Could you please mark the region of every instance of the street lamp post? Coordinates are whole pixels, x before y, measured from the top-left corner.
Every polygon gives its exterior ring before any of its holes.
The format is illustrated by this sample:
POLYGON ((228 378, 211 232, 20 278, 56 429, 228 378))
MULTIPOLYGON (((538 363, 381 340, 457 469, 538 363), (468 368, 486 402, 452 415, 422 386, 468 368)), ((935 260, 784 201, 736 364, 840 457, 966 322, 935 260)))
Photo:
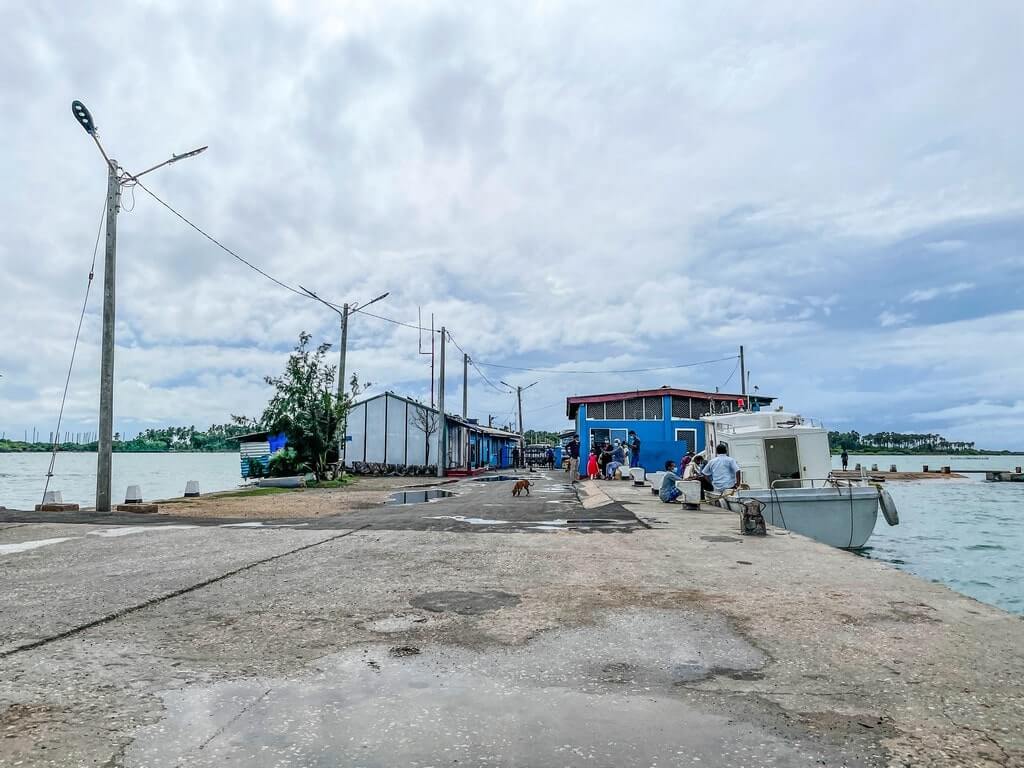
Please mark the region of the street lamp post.
MULTIPOLYGON (((313 292, 300 285, 300 289, 313 299, 323 304, 339 315, 340 323, 339 367, 338 372, 337 397, 340 404, 344 397, 344 385, 346 365, 348 318, 351 314, 364 310, 370 305, 387 297, 390 292, 385 292, 363 305, 344 303, 340 309, 337 305, 323 299, 313 292)), ((347 412, 338 428, 338 455, 340 466, 344 467, 347 426, 347 412)))
POLYGON ((518 422, 520 441, 521 458, 525 461, 525 439, 523 427, 522 392, 536 385, 536 381, 525 387, 519 386, 514 386, 501 380, 501 384, 516 390, 518 409, 518 422))
POLYGON ((96 512, 110 512, 111 506, 112 445, 113 437, 113 406, 116 294, 116 227, 122 186, 127 182, 133 182, 143 175, 179 160, 197 155, 206 150, 206 146, 172 157, 137 174, 130 174, 109 157, 99 140, 96 127, 90 112, 81 101, 75 100, 72 104, 73 115, 86 132, 92 137, 107 166, 108 177, 104 271, 104 298, 102 323, 101 369, 96 498, 96 512))

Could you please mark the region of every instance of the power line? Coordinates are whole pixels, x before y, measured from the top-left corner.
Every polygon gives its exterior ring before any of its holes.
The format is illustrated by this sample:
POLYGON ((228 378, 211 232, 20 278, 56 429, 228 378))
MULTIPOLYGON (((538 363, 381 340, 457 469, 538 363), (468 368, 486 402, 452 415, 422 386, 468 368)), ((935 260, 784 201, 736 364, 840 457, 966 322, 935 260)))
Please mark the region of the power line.
POLYGON ((729 376, 723 384, 721 388, 724 390, 732 379, 740 365, 740 361, 737 357, 737 361, 732 371, 729 376))
POLYGON ((81 331, 92 285, 94 278, 98 248, 103 228, 106 211, 106 198, 102 209, 88 276, 86 289, 75 336, 56 426, 56 431, 51 452, 51 457, 45 482, 42 501, 45 502, 50 481, 53 476, 58 444, 60 443, 60 430, 72 373, 81 331))
MULTIPOLYGON (((134 183, 140 185, 145 193, 192 228, 199 232, 205 238, 231 257, 237 259, 272 283, 305 299, 309 298, 306 294, 282 281, 244 257, 233 251, 215 238, 208 232, 161 198, 150 188, 135 178, 134 183)), ((396 319, 357 308, 350 310, 353 314, 358 312, 391 324, 416 331, 430 331, 431 329, 418 326, 411 323, 404 323, 396 319)), ((334 302, 324 300, 330 305, 341 309, 342 305, 334 302)))
POLYGON ((700 366, 739 358, 735 354, 731 356, 676 365, 660 366, 647 368, 627 369, 579 370, 547 369, 520 367, 484 362, 479 363, 486 367, 510 370, 535 372, 555 374, 603 374, 636 373, 680 369, 700 366))
POLYGON ((454 338, 449 330, 448 332, 448 338, 458 350, 464 354, 469 359, 469 363, 480 377, 492 388, 496 391, 503 394, 511 394, 510 390, 500 388, 491 381, 480 369, 477 365, 472 356, 468 354, 454 338))
POLYGON ((289 291, 304 298, 308 298, 303 292, 276 278, 232 250, 186 217, 157 195, 140 181, 136 178, 135 183, 140 187, 156 201, 190 227, 237 260, 272 282, 289 291))
MULTIPOLYGON (((485 382, 498 392, 505 392, 492 382, 480 369, 479 365, 507 370, 560 374, 610 374, 637 373, 690 368, 738 358, 731 356, 684 364, 631 369, 587 370, 565 370, 522 367, 482 362, 478 364, 470 355, 470 363, 485 382)), ((307 299, 309 298, 304 292, 275 277, 247 259, 243 257, 207 232, 173 207, 135 177, 134 184, 139 186, 158 203, 191 228, 236 260, 285 290, 307 299)), ((399 326, 421 331, 440 332, 439 330, 422 327, 418 324, 409 323, 356 308, 352 311, 399 326)), ((452 338, 450 332, 448 337, 463 354, 469 354, 452 338)), ((330 305, 339 308, 343 306, 325 300, 330 305)))

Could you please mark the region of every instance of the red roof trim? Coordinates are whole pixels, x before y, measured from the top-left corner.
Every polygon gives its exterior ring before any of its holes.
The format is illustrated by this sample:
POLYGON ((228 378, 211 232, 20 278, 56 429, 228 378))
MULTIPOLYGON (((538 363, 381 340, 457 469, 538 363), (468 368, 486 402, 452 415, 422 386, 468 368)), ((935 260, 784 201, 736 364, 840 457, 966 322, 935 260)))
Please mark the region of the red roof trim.
MULTIPOLYGON (((717 393, 671 388, 661 388, 663 389, 643 390, 585 396, 567 397, 567 404, 593 403, 635 397, 643 397, 669 395, 718 400, 734 400, 741 399, 745 396, 741 394, 717 393)), ((775 398, 758 394, 748 394, 749 399, 772 400, 775 398)))
MULTIPOLYGON (((573 407, 583 404, 604 402, 637 397, 648 397, 668 395, 722 401, 736 401, 744 398, 743 394, 716 393, 674 388, 661 388, 655 389, 613 393, 585 396, 568 397, 566 401, 568 414, 571 419, 575 411, 573 407)), ((758 394, 747 394, 746 399, 760 401, 768 405, 775 397, 758 394)))

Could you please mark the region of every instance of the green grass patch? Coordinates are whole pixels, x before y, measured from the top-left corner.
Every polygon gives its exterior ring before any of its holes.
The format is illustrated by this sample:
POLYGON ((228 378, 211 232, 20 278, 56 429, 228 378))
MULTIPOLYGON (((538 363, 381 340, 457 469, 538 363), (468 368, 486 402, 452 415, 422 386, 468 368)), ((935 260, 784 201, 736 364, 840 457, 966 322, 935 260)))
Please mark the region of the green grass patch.
POLYGON ((313 480, 307 481, 306 488, 313 488, 326 489, 341 488, 353 483, 354 479, 350 476, 347 476, 341 479, 317 481, 313 480))
POLYGON ((301 489, 296 489, 273 487, 259 487, 257 488, 248 489, 227 493, 222 493, 216 494, 216 498, 230 498, 243 497, 262 496, 286 493, 301 489))

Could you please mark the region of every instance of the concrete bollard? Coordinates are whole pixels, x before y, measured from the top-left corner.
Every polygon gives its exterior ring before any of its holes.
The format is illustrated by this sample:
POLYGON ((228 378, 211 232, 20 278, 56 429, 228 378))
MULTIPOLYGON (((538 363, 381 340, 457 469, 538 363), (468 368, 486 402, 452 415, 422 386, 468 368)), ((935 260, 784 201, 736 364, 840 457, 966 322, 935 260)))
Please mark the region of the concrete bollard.
POLYGON ((128 504, 142 503, 143 499, 140 485, 129 485, 126 492, 125 499, 125 503, 128 504))
POLYGON ((948 466, 943 466, 941 469, 941 473, 944 474, 951 474, 951 468, 948 466))
POLYGON ((855 466, 855 471, 859 472, 862 471, 862 467, 860 463, 857 463, 855 466))
POLYGON ((889 472, 892 473, 896 473, 897 471, 897 465, 893 464, 891 466, 890 464, 889 472))
POLYGON ((53 491, 47 491, 44 495, 43 504, 63 504, 62 491, 58 490, 53 491))
POLYGON ((929 471, 929 466, 927 465, 923 465, 922 473, 928 473, 929 471))
POLYGON ((1017 466, 1014 471, 1015 471, 1016 474, 1021 474, 1022 472, 1022 468, 1021 466, 1017 466))
POLYGON ((188 498, 191 497, 196 497, 200 496, 199 482, 194 480, 189 480, 186 484, 184 493, 184 497, 188 498))
POLYGON ((876 463, 871 465, 871 471, 876 472, 878 471, 878 464, 876 463))

